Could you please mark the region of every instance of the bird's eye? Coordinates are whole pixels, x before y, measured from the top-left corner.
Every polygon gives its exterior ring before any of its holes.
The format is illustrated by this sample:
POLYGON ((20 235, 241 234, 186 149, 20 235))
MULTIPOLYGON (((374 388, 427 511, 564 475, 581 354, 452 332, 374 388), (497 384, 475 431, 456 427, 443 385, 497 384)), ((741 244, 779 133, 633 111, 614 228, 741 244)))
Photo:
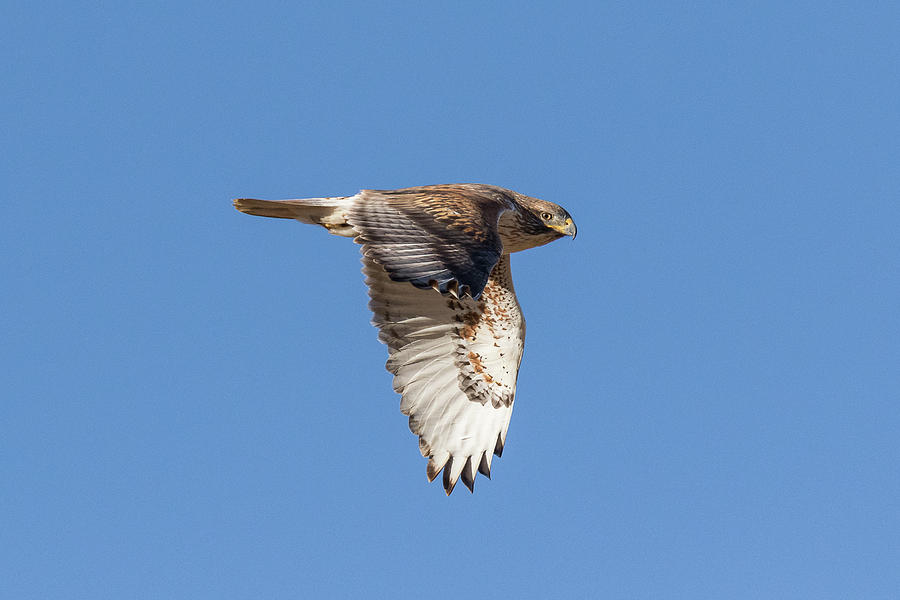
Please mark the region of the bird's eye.
POLYGON ((543 212, 542 214, 541 212, 541 218, 546 221, 548 221, 552 219, 552 215, 551 214, 547 212, 543 212))

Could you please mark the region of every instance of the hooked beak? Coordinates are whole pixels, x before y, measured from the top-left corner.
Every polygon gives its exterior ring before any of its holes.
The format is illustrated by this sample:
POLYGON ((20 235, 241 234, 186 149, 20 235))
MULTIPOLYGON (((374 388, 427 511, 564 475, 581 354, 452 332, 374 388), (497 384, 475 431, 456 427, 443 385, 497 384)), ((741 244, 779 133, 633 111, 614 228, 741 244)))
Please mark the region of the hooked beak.
POLYGON ((556 226, 552 228, 557 231, 563 235, 570 236, 575 239, 577 232, 577 228, 572 219, 568 217, 562 226, 556 226))

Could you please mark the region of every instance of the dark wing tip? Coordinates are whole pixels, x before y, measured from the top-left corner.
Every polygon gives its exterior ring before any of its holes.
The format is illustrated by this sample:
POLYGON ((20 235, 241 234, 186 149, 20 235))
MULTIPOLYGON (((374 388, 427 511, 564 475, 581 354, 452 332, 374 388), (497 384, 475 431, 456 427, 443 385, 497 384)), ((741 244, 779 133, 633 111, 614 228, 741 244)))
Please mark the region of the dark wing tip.
POLYGON ((461 474, 461 478, 465 486, 469 489, 470 493, 474 493, 474 479, 473 471, 471 467, 471 457, 469 457, 466 462, 461 474))
POLYGON ((452 468, 452 464, 454 459, 451 457, 447 462, 444 468, 443 472, 443 476, 442 483, 447 496, 450 496, 456 484, 456 480, 451 481, 451 477, 450 476, 452 468))
POLYGON ((429 460, 426 469, 426 475, 429 482, 433 482, 443 467, 437 468, 436 464, 433 460, 429 460))
POLYGON ((478 467, 478 471, 483 475, 489 479, 491 478, 490 469, 487 460, 487 454, 482 454, 482 456, 478 467))

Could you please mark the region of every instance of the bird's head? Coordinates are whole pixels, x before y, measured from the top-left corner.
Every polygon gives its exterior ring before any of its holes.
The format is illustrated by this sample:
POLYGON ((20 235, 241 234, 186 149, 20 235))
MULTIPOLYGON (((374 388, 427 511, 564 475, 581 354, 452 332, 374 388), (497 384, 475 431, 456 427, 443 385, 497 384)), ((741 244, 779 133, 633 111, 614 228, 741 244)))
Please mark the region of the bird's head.
POLYGON ((546 227, 559 233, 565 236, 570 236, 574 239, 577 234, 577 228, 571 216, 566 210, 559 206, 549 202, 543 202, 548 206, 540 211, 538 215, 542 222, 546 227))
POLYGON ((558 205, 548 201, 530 197, 525 197, 519 196, 520 203, 527 207, 545 232, 548 229, 562 236, 570 236, 574 239, 577 233, 577 228, 571 216, 565 209, 558 205))

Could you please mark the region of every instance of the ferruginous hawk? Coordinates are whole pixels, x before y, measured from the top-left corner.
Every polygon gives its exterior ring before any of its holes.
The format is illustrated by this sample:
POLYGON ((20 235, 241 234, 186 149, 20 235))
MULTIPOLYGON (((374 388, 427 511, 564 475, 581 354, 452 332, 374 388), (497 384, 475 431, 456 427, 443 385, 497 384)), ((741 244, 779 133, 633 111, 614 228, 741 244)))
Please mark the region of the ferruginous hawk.
POLYGON ((490 478, 492 455, 502 454, 514 400, 517 376, 524 346, 525 322, 514 292, 510 269, 510 253, 543 245, 564 236, 575 237, 576 227, 569 213, 558 205, 495 186, 472 184, 426 186, 395 190, 364 190, 353 196, 283 200, 237 199, 233 204, 239 211, 254 215, 290 219, 323 226, 333 234, 354 238, 362 247, 362 260, 379 339, 389 347, 388 370, 394 375, 393 387, 402 397, 400 407, 413 433, 419 436, 419 451, 429 459, 426 471, 431 482, 443 471, 443 487, 449 496, 459 478, 473 492, 476 471, 490 478))

